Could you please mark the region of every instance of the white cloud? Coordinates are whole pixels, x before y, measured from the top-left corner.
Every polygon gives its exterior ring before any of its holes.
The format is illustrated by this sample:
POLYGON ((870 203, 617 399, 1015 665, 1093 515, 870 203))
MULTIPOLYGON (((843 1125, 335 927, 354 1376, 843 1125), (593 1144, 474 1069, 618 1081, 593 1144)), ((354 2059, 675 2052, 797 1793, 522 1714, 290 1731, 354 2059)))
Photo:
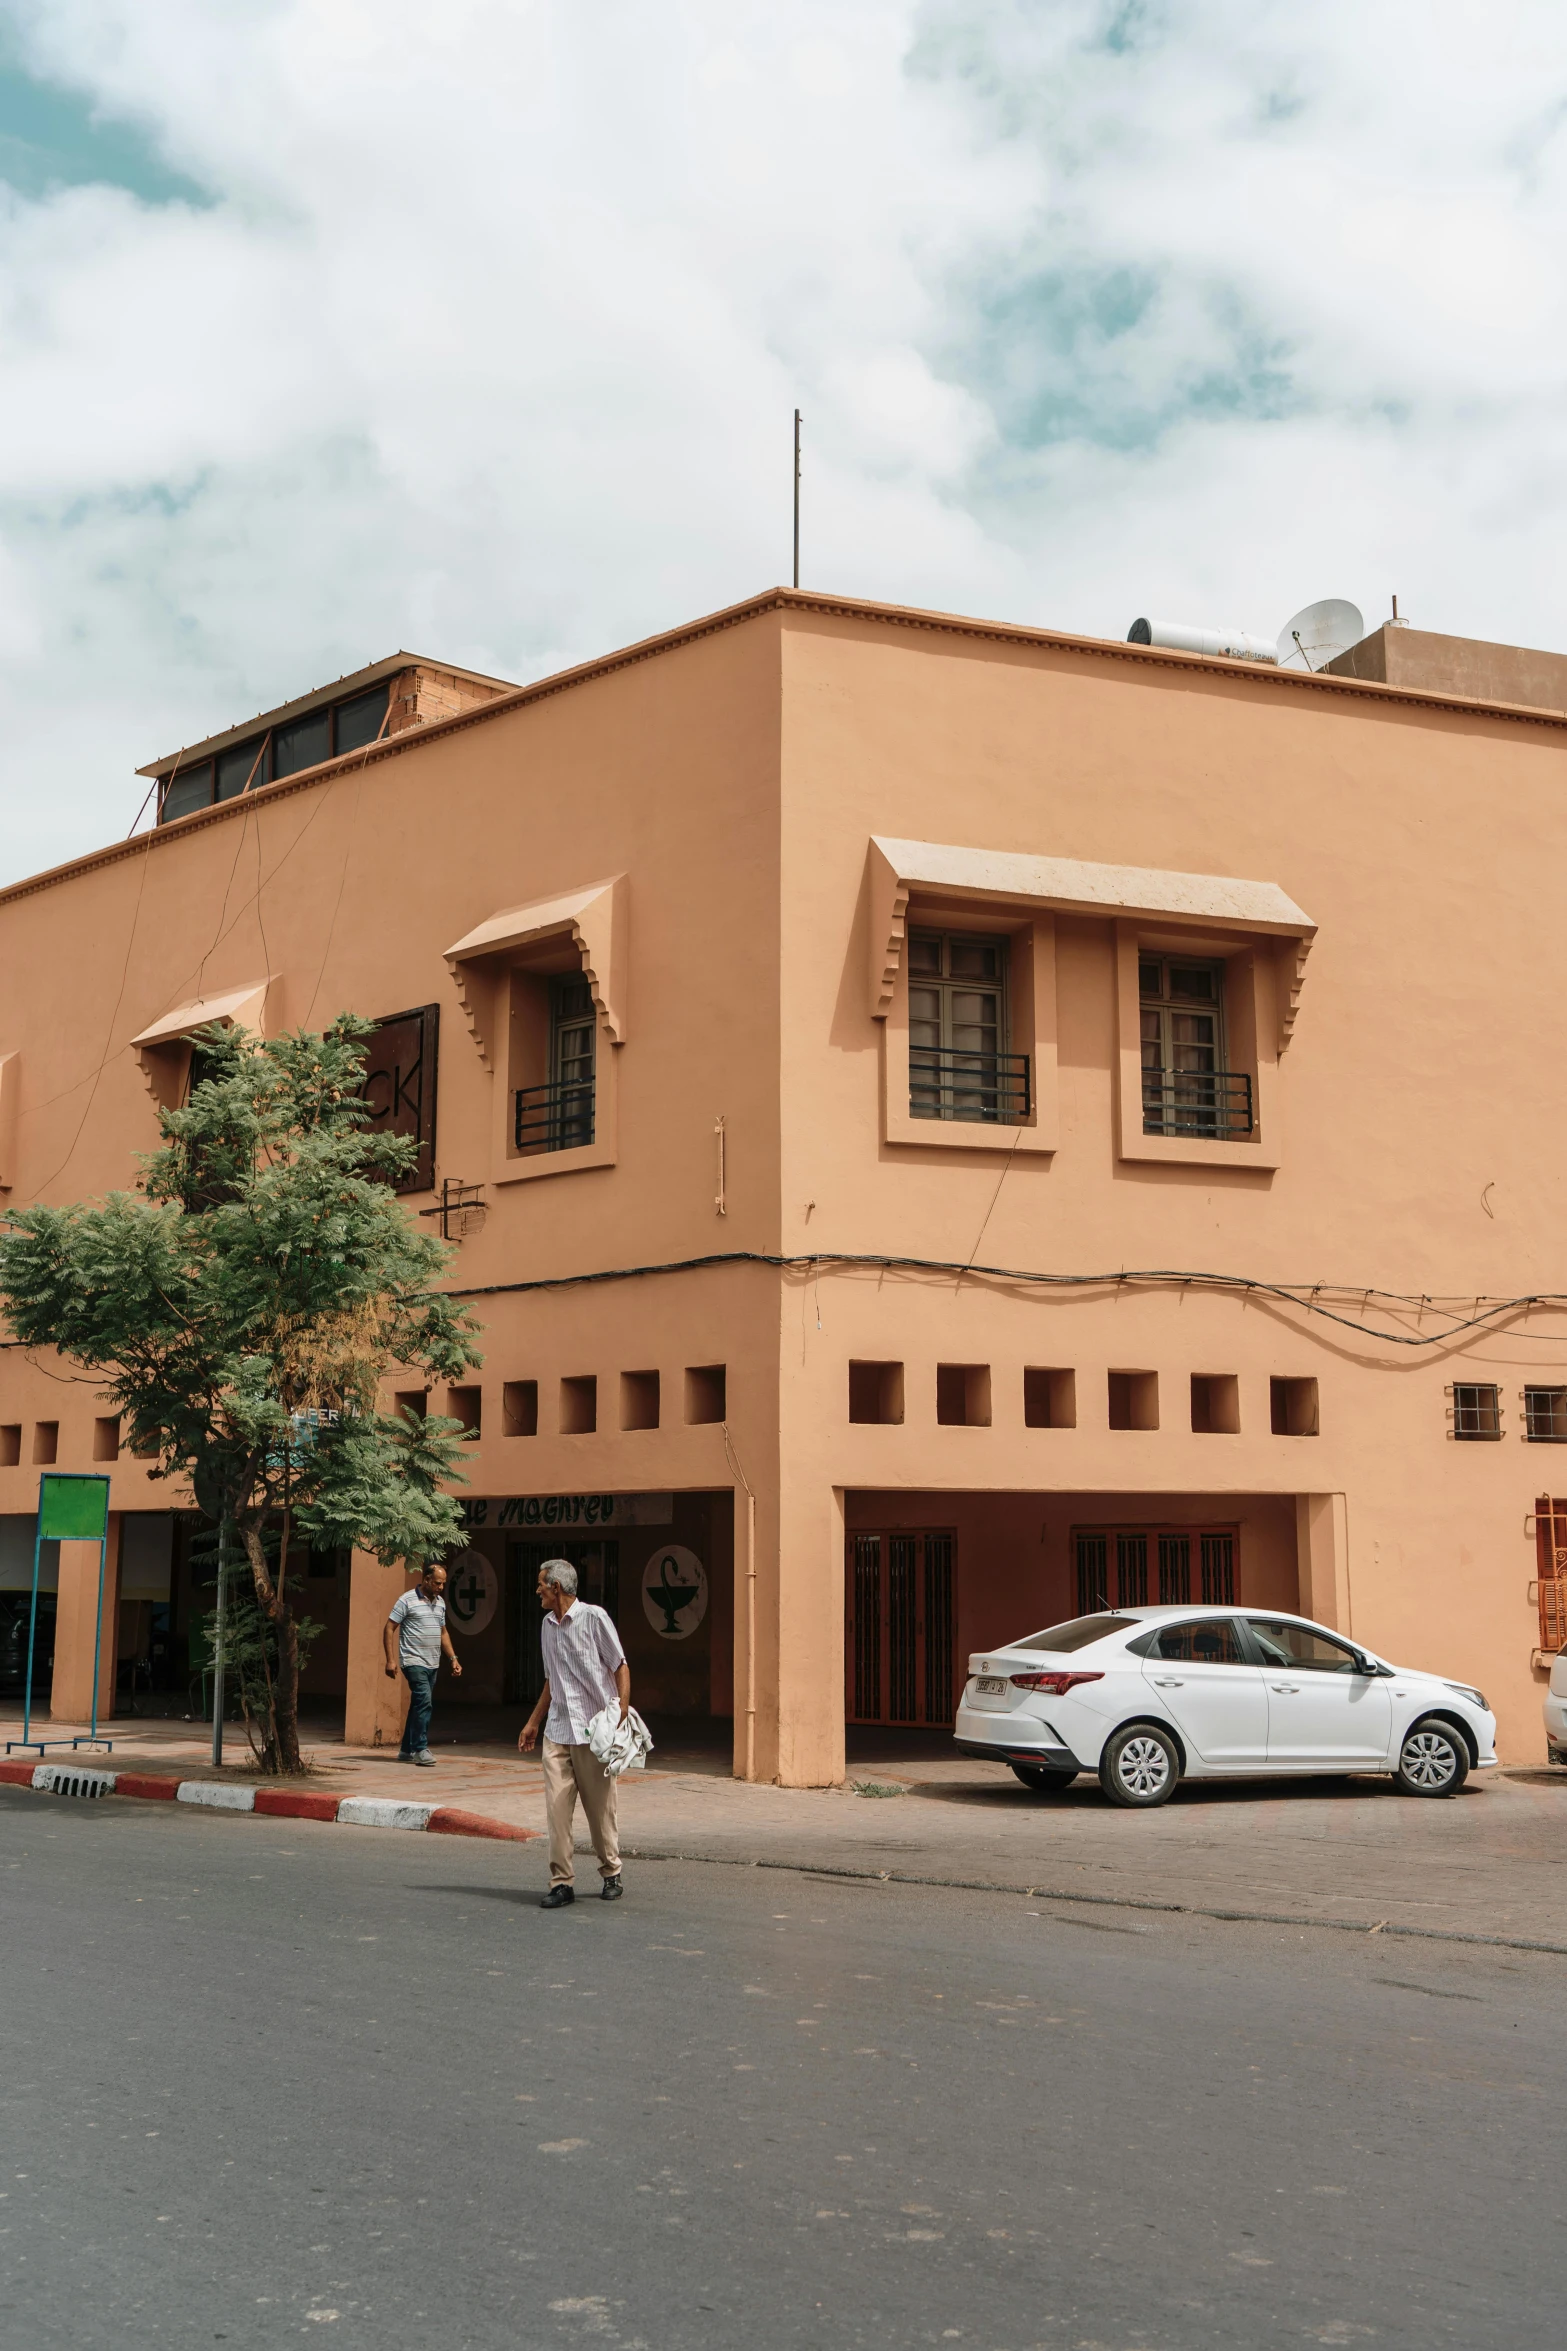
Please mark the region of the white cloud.
POLYGON ((1567 472, 1562 271, 1567 22, 1542 0, 1483 15, 1469 0, 1318 0, 1123 0, 661 0, 231 0, 51 0, 14 14, 32 70, 144 133, 211 203, 149 205, 109 185, 6 201, 0 232, 0 674, 6 875, 123 832, 137 762, 403 643, 525 677, 742 595, 786 573, 790 409, 807 412, 805 576, 822 586, 1116 633, 1150 607, 1269 630, 1309 596, 1339 592, 1452 629, 1567 645, 1556 558, 1567 472))

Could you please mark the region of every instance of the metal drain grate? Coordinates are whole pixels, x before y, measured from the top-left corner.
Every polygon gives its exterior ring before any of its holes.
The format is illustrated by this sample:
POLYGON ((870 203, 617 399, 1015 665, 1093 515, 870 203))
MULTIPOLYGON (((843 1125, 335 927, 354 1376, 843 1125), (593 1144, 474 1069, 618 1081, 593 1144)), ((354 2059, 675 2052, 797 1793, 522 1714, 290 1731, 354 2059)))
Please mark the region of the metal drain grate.
POLYGON ((33 1785, 36 1790, 74 1798, 98 1798, 114 1792, 115 1774, 62 1765, 43 1765, 35 1772, 33 1785))

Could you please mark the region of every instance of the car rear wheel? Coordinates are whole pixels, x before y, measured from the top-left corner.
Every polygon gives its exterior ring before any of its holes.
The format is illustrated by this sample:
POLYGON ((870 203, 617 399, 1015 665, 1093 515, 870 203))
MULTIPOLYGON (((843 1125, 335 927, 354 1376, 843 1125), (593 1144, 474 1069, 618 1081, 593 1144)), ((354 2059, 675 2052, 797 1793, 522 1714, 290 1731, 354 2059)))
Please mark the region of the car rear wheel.
POLYGON ((1173 1739, 1155 1723, 1132 1724, 1114 1734, 1103 1749, 1099 1769, 1100 1784, 1111 1801, 1126 1807, 1149 1808, 1166 1802, 1180 1779, 1180 1758, 1173 1739))
POLYGON ((1070 1769, 1013 1762, 1010 1767, 1016 1777, 1026 1788, 1037 1794, 1057 1792, 1071 1785, 1078 1775, 1070 1769))
POLYGON ((1406 1735, 1401 1748, 1395 1778, 1402 1791, 1413 1796, 1436 1797, 1453 1795, 1463 1786, 1469 1771, 1468 1751, 1462 1735, 1448 1723, 1435 1718, 1427 1718, 1415 1724, 1406 1735))

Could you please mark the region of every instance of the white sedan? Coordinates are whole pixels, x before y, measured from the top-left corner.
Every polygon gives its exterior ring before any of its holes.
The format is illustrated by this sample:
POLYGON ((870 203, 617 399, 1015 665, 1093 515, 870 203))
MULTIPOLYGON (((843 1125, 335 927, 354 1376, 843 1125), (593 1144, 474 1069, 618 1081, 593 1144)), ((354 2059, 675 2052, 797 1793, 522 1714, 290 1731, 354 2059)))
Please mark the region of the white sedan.
POLYGON ((1495 1766, 1495 1721, 1482 1693, 1470 1685, 1393 1665, 1343 1636, 1302 1618, 1256 1609, 1157 1605, 1082 1616, 970 1659, 970 1675, 958 1709, 955 1738, 961 1753, 1005 1763, 1036 1793, 1066 1787, 1081 1772, 1096 1771, 1106 1795, 1121 1805, 1149 1807, 1167 1800, 1180 1780, 1268 1774, 1390 1773, 1409 1795, 1448 1796, 1460 1789, 1471 1769, 1495 1766))

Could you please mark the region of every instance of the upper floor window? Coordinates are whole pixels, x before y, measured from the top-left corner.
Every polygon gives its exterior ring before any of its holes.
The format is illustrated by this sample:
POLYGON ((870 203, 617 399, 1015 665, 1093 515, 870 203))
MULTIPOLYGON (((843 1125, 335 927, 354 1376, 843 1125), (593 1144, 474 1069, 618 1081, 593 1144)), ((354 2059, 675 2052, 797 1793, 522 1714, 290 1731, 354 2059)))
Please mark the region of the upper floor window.
POLYGON ((386 720, 389 688, 385 681, 369 691, 311 711, 189 766, 179 768, 166 784, 158 819, 165 822, 311 767, 333 757, 374 744, 386 720))
POLYGON ((1567 1442, 1567 1387, 1531 1385, 1524 1388, 1525 1433, 1528 1442, 1567 1442))
POLYGON ((1452 1389, 1452 1433, 1455 1439, 1469 1441, 1498 1441, 1502 1435, 1499 1388, 1493 1383, 1455 1383, 1452 1389))
POLYGON ((589 982, 578 971, 549 978, 549 1077, 545 1083, 517 1090, 514 1108, 514 1146, 519 1151, 552 1151, 585 1147, 594 1141, 596 1010, 589 982))
POLYGON ((913 932, 909 941, 910 1112, 913 1117, 999 1123, 1029 1116, 1029 1057, 1008 1052, 1007 943, 1005 937, 913 932))
POLYGON ((1139 997, 1144 1133, 1228 1139, 1251 1134, 1253 1126, 1251 1078, 1224 1068, 1224 963, 1145 955, 1139 956, 1139 997))

